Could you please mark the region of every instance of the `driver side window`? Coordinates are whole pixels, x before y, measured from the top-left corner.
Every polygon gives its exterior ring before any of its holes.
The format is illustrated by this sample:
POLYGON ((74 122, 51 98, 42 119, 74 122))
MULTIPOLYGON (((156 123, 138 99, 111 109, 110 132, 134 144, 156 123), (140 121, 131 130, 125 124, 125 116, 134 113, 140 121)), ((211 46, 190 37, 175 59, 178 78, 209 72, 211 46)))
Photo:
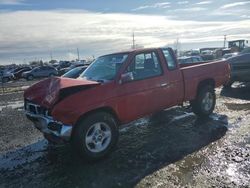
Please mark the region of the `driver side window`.
POLYGON ((132 73, 133 79, 131 80, 140 80, 152 77, 158 76, 162 74, 162 69, 159 61, 157 56, 155 52, 147 52, 149 53, 145 53, 137 54, 134 59, 134 62, 130 64, 126 71, 127 73, 130 72, 132 73))

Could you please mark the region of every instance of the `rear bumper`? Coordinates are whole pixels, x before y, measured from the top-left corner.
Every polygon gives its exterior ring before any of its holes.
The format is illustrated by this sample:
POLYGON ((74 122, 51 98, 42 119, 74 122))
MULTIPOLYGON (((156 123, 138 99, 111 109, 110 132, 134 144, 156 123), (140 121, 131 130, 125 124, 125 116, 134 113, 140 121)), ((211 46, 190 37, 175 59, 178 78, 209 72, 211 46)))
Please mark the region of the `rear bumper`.
POLYGON ((28 119, 32 121, 37 129, 41 131, 44 135, 46 139, 53 142, 58 143, 68 142, 69 141, 71 137, 72 127, 71 125, 67 125, 60 122, 55 121, 52 117, 38 114, 34 114, 26 111, 25 113, 28 119))

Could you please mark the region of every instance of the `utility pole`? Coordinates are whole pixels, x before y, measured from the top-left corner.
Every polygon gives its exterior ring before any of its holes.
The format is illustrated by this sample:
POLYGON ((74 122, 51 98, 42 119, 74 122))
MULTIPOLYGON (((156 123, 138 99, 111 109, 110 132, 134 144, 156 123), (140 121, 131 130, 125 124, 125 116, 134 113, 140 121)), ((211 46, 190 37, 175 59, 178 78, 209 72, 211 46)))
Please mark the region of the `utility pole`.
POLYGON ((79 49, 77 48, 78 61, 80 61, 79 54, 79 49))
POLYGON ((226 48, 226 36, 228 35, 224 35, 224 48, 226 48))
POLYGON ((175 45, 176 50, 175 51, 176 55, 178 55, 179 42, 179 38, 176 39, 176 45, 175 43, 176 47, 175 45))
POLYGON ((132 36, 133 38, 132 49, 135 49, 135 40, 134 31, 132 36))
POLYGON ((50 51, 50 55, 51 61, 53 60, 52 51, 50 51))
POLYGON ((178 50, 179 44, 179 38, 177 38, 175 43, 175 47, 177 51, 178 50))

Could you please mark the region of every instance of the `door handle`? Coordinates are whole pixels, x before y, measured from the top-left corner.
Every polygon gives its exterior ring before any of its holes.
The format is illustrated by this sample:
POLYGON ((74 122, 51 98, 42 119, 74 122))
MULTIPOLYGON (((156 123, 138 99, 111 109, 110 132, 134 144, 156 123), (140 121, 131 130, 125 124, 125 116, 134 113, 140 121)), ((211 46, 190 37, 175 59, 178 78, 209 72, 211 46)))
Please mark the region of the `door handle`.
POLYGON ((163 87, 167 86, 167 83, 163 83, 159 86, 163 87))

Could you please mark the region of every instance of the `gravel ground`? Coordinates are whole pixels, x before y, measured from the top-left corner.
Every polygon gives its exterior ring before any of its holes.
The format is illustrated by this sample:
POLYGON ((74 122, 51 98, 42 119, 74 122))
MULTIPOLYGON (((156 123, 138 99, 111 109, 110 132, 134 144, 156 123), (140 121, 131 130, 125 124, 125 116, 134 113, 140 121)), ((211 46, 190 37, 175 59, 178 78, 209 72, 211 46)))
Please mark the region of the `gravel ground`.
POLYGON ((12 150, 26 146, 37 141, 37 140, 42 138, 42 134, 37 130, 36 130, 31 122, 27 120, 27 119, 24 114, 23 107, 23 92, 19 92, 15 93, 11 93, 3 95, 0 96, 0 149, 0 153, 5 153, 10 150, 12 150))
POLYGON ((215 112, 209 119, 199 119, 188 109, 181 107, 177 107, 169 109, 150 117, 146 117, 131 123, 128 127, 122 129, 117 149, 108 157, 94 164, 85 163, 74 154, 69 146, 56 147, 48 145, 41 135, 24 116, 22 106, 22 92, 14 93, 4 96, 0 96, 0 126, 0 187, 116 187, 210 187, 250 187, 250 90, 250 86, 235 84, 231 90, 216 89, 217 103, 215 112))

